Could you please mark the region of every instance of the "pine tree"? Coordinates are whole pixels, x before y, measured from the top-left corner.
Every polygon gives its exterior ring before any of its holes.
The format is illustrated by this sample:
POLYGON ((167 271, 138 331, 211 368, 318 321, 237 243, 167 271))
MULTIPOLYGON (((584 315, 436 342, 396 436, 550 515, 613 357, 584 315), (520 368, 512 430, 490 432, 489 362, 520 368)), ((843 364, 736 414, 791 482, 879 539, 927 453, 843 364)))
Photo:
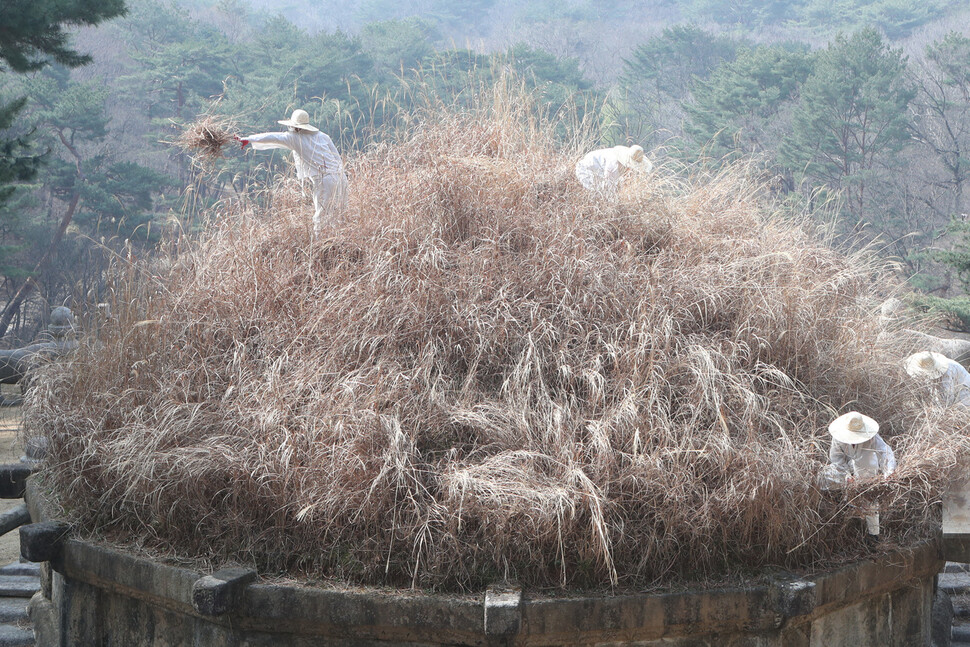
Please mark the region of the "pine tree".
POLYGON ((124 0, 99 0, 95 3, 88 0, 4 0, 0 5, 0 60, 14 72, 25 72, 38 70, 53 61, 69 67, 76 67, 90 62, 90 57, 73 50, 65 27, 96 25, 105 20, 125 14, 126 9, 124 0))
POLYGON ((799 103, 793 114, 791 131, 782 144, 781 159, 793 170, 812 182, 843 193, 847 209, 861 222, 870 212, 870 198, 875 184, 888 181, 888 175, 879 173, 890 168, 896 156, 908 141, 908 105, 914 95, 904 76, 906 62, 900 50, 891 49, 876 30, 870 28, 859 31, 850 37, 840 34, 818 56, 814 69, 801 87, 799 103))
MULTIPOLYGON (((77 67, 90 61, 90 57, 73 50, 65 28, 98 24, 103 21, 124 14, 126 9, 124 0, 20 0, 4 0, 0 5, 0 73, 10 71, 20 73, 39 70, 53 61, 69 67, 77 67)), ((31 179, 39 166, 40 156, 29 152, 29 138, 26 134, 12 132, 16 117, 24 104, 24 98, 0 103, 0 207, 14 192, 12 183, 31 179)))
POLYGON ((732 38, 713 34, 692 25, 680 25, 664 29, 661 35, 652 38, 635 49, 629 59, 625 59, 619 83, 620 90, 616 117, 625 123, 624 129, 629 132, 646 131, 636 138, 648 144, 644 137, 650 131, 664 131, 677 135, 684 116, 682 106, 688 100, 692 86, 708 77, 711 72, 724 62, 733 60, 742 43, 732 38))
POLYGON ((27 182, 34 177, 41 157, 36 154, 31 154, 30 149, 29 132, 14 133, 15 118, 25 103, 26 98, 20 98, 4 104, 0 103, 0 133, 10 133, 5 137, 0 137, 0 208, 11 197, 16 189, 15 182, 27 182))
POLYGON ((714 71, 706 82, 697 84, 692 93, 695 102, 686 105, 687 119, 684 126, 685 133, 693 139, 695 147, 702 149, 709 155, 716 158, 737 154, 777 153, 777 145, 783 125, 777 125, 779 113, 794 100, 798 90, 812 69, 812 58, 805 47, 774 45, 740 50, 736 59, 724 63, 714 71))
MULTIPOLYGON (((0 5, 0 73, 8 72, 21 73, 39 70, 53 62, 69 67, 77 67, 90 61, 90 57, 73 49, 67 28, 98 24, 105 20, 124 14, 127 9, 123 0, 12 0, 4 0, 0 5)), ((0 164, 0 213, 15 191, 14 182, 29 180, 34 176, 41 160, 40 156, 29 152, 29 140, 25 135, 10 132, 17 115, 24 104, 23 98, 0 105, 0 150, 3 154, 0 164)), ((0 336, 6 333, 7 328, 33 283, 27 280, 0 315, 0 336)), ((51 247, 55 247, 66 226, 63 222, 55 233, 51 247)), ((72 214, 77 202, 76 197, 68 211, 72 214)))

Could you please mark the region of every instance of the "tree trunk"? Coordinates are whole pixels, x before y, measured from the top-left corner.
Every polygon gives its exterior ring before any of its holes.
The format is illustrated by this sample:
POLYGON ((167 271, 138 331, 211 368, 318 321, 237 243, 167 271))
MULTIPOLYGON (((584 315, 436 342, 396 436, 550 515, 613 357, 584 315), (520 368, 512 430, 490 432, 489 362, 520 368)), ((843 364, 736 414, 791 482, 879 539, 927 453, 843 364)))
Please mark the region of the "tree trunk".
POLYGON ((53 237, 50 245, 45 253, 38 262, 31 273, 5 308, 0 316, 0 337, 6 334, 7 329, 23 303, 37 285, 34 279, 49 261, 70 223, 76 210, 80 196, 80 190, 77 189, 53 237))

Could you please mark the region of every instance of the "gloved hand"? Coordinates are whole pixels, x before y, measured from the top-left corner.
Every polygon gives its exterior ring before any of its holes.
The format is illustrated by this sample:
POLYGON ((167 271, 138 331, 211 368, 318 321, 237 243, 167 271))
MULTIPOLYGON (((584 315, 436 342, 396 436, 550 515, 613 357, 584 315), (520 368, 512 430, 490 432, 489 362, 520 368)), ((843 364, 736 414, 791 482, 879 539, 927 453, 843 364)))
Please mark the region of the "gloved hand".
POLYGON ((240 145, 241 149, 244 149, 246 145, 250 143, 249 140, 245 139, 241 139, 238 135, 235 135, 233 136, 236 141, 240 142, 241 146, 240 145))

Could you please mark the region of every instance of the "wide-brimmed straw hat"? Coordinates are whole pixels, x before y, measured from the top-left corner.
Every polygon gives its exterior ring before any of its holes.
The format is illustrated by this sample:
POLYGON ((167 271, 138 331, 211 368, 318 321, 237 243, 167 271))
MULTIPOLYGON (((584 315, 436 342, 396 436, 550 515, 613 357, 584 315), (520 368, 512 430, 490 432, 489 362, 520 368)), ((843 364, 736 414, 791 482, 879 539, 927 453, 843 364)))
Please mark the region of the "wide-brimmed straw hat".
POLYGON ((879 424, 873 419, 858 412, 853 411, 836 418, 828 427, 829 433, 837 440, 841 442, 854 445, 867 441, 877 434, 879 429, 879 424))
POLYGON ((642 146, 635 145, 630 147, 624 146, 616 146, 615 148, 618 161, 625 166, 630 169, 644 173, 649 173, 653 167, 652 163, 646 158, 642 146))
POLYGON ((318 132, 317 128, 309 124, 309 114, 304 110, 300 109, 296 109, 289 120, 281 120, 277 123, 293 128, 305 130, 312 132, 318 132))
POLYGON ((938 352, 926 351, 913 354, 906 359, 905 364, 905 370, 911 377, 939 378, 946 372, 948 363, 947 358, 938 352))

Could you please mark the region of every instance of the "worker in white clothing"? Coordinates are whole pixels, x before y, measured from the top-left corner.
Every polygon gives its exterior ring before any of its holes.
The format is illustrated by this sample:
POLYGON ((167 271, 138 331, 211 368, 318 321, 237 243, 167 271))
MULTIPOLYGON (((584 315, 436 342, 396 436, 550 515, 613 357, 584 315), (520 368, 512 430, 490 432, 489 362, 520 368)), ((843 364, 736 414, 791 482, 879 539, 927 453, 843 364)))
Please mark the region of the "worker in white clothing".
POLYGON ((948 406, 956 404, 970 407, 970 373, 959 363, 937 352, 928 351, 913 354, 905 360, 905 369, 910 376, 927 381, 937 386, 937 393, 942 399, 944 405, 948 406))
POLYGON ((297 176, 300 180, 308 179, 312 182, 314 209, 313 224, 315 233, 319 233, 323 225, 323 214, 328 211, 346 208, 348 187, 348 182, 339 153, 330 137, 309 123, 309 115, 305 110, 296 109, 289 120, 279 120, 280 124, 287 126, 287 131, 256 134, 241 138, 236 136, 243 149, 248 143, 256 150, 283 148, 293 150, 297 176))
POLYGON ((645 157, 642 147, 635 145, 631 147, 623 146, 594 150, 588 153, 576 164, 575 171, 577 178, 584 187, 591 191, 614 194, 618 191, 624 175, 631 170, 642 173, 649 173, 653 167, 652 163, 645 157))
MULTIPOLYGON (((827 489, 841 486, 855 478, 870 478, 878 476, 887 476, 895 470, 896 462, 893 451, 878 434, 879 424, 873 419, 860 413, 853 411, 839 417, 829 425, 828 430, 832 438, 829 454, 830 463, 822 471, 822 488, 827 489)), ((876 537, 880 534, 878 509, 869 509, 865 515, 867 533, 876 537)))

